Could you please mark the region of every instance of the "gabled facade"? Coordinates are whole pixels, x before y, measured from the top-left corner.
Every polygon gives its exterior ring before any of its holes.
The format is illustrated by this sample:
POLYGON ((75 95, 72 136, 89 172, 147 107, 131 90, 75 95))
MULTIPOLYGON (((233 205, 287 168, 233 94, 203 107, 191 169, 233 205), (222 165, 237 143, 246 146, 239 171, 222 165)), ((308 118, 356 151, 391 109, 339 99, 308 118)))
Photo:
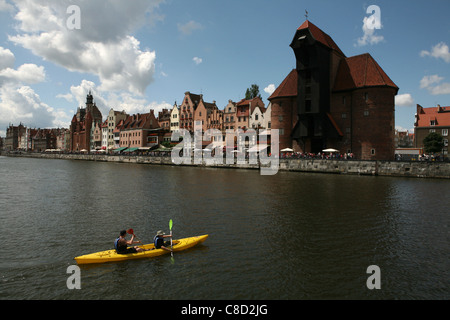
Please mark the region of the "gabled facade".
POLYGON ((106 146, 108 150, 114 149, 116 144, 115 139, 114 131, 117 125, 121 120, 125 120, 128 116, 128 114, 124 111, 116 111, 111 108, 107 117, 107 125, 108 123, 107 132, 107 142, 106 146))
POLYGON ((223 113, 223 130, 235 130, 236 118, 236 103, 231 100, 229 100, 227 106, 224 108, 223 113))
POLYGON ((265 106, 261 98, 257 97, 256 98, 245 100, 247 99, 243 99, 236 104, 236 116, 235 129, 241 129, 246 130, 250 128, 250 117, 252 113, 256 107, 264 108, 265 106))
POLYGON ((24 135, 26 131, 26 127, 22 124, 18 125, 20 126, 15 126, 11 125, 7 128, 6 133, 5 141, 4 142, 4 146, 5 150, 13 151, 18 149, 19 147, 19 137, 24 135))
POLYGON ((218 109, 215 100, 211 103, 205 102, 203 99, 203 95, 200 95, 200 100, 197 106, 194 111, 194 121, 200 121, 202 128, 202 132, 204 132, 208 129, 213 128, 220 130, 222 122, 222 115, 218 109))
POLYGON ((265 122, 264 117, 266 109, 267 108, 257 105, 253 110, 250 116, 249 123, 249 127, 256 130, 259 129, 265 129, 265 122))
POLYGON ((180 108, 178 107, 176 101, 171 111, 170 120, 170 130, 171 132, 178 131, 180 128, 180 108))
POLYGON ((214 107, 210 109, 208 114, 207 117, 207 124, 206 128, 209 129, 215 129, 221 131, 223 130, 223 111, 219 109, 216 105, 215 101, 213 102, 214 106, 214 107))
POLYGON ((101 126, 101 149, 103 150, 107 150, 108 148, 108 142, 110 134, 109 132, 110 128, 109 120, 109 116, 108 115, 108 119, 104 121, 102 125, 101 126))
POLYGON ((184 129, 193 132, 194 130, 194 113, 202 98, 202 95, 193 94, 188 91, 184 95, 183 101, 179 108, 180 117, 179 126, 180 129, 184 129))
POLYGON ((167 109, 163 109, 162 111, 158 113, 158 117, 159 127, 163 129, 164 130, 168 130, 169 132, 170 128, 171 113, 172 112, 167 109))

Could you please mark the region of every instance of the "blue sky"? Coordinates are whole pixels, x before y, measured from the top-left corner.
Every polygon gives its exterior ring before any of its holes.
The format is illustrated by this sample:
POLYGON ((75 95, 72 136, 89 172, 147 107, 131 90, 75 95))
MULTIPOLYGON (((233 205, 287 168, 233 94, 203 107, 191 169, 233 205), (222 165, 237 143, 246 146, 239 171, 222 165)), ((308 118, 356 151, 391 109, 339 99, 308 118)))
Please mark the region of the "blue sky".
POLYGON ((0 0, 0 136, 4 136, 6 128, 10 123, 16 125, 21 122, 30 127, 68 127, 77 107, 83 106, 88 89, 93 91, 95 100, 105 117, 110 108, 134 113, 171 108, 174 102, 181 102, 185 92, 202 93, 207 102, 215 101, 222 110, 229 100, 240 101, 250 84, 257 83, 267 105, 271 87, 277 87, 295 65, 294 55, 289 45, 297 29, 305 20, 305 8, 309 14, 309 20, 330 35, 348 57, 369 52, 400 89, 396 102, 396 127, 407 129, 413 129, 416 104, 426 107, 450 105, 450 21, 447 16, 450 9, 450 0, 417 1, 283 0, 274 1, 264 0, 219 1, 213 0, 108 0, 0 0), (363 19, 372 16, 365 11, 371 4, 380 7, 381 28, 365 35, 363 19), (67 29, 67 21, 77 16, 74 11, 66 12, 70 4, 80 7, 80 29, 67 29))

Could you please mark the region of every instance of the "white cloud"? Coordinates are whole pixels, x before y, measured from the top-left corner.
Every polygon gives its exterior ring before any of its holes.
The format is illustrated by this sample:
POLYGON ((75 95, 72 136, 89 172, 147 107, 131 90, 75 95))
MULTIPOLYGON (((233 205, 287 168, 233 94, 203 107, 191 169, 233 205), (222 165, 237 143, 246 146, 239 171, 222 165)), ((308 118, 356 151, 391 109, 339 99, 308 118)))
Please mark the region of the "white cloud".
POLYGON ((437 75, 432 75, 430 76, 425 76, 421 79, 420 84, 420 88, 427 88, 431 86, 433 84, 439 83, 440 81, 444 79, 444 78, 437 75))
POLYGON ((433 75, 429 76, 425 76, 421 79, 420 84, 420 88, 428 90, 430 94, 434 95, 449 94, 450 94, 450 83, 441 83, 441 81, 445 79, 444 78, 437 75, 433 75))
POLYGON ((93 81, 83 80, 78 86, 71 86, 70 93, 63 95, 66 99, 70 97, 76 101, 79 107, 84 107, 85 105, 87 92, 91 91, 94 98, 94 101, 104 117, 108 114, 111 108, 117 111, 124 111, 129 114, 144 113, 150 112, 150 109, 154 109, 155 115, 164 108, 168 109, 172 109, 173 106, 165 102, 160 103, 156 102, 149 102, 144 98, 135 96, 127 92, 115 93, 114 92, 106 93, 98 89, 93 81))
POLYGON ((182 34, 187 35, 191 35, 195 30, 199 30, 203 28, 203 26, 199 23, 195 21, 192 20, 184 24, 178 23, 178 29, 182 34))
POLYGON ((192 59, 196 65, 198 65, 202 63, 203 61, 203 59, 198 57, 195 57, 192 59))
POLYGON ((108 104, 114 106, 114 110, 120 111, 124 110, 128 114, 144 113, 148 113, 152 110, 154 110, 155 116, 158 116, 158 112, 165 108, 170 110, 174 107, 172 105, 166 102, 159 103, 157 102, 149 102, 145 99, 141 98, 137 98, 127 93, 121 93, 120 95, 116 94, 110 94, 108 98, 108 104))
POLYGON ((2 70, 8 68, 13 68, 15 60, 15 57, 13 53, 8 49, 6 49, 2 47, 0 47, 0 70, 2 70))
POLYGON ((436 86, 432 88, 429 88, 430 93, 433 95, 441 95, 450 94, 450 83, 443 83, 441 84, 436 86))
POLYGON ((448 46, 443 42, 439 43, 433 47, 431 51, 422 50, 420 54, 420 56, 424 57, 425 56, 431 56, 435 58, 440 58, 444 60, 445 62, 450 63, 450 50, 448 46))
POLYGON ((58 98, 59 98, 67 100, 68 102, 72 102, 73 100, 73 95, 69 93, 67 94, 59 94, 55 97, 58 98))
POLYGON ((370 45, 376 44, 384 40, 384 37, 380 35, 375 35, 375 31, 382 28, 382 26, 380 22, 376 29, 372 24, 373 24, 373 19, 370 18, 372 17, 364 17, 362 31, 363 29, 363 35, 362 37, 357 39, 357 46, 364 46, 368 44, 372 44, 370 45))
POLYGON ((21 122, 28 126, 45 127, 53 127, 55 123, 56 118, 54 114, 54 109, 42 102, 38 94, 35 93, 33 89, 27 86, 13 87, 9 85, 0 87, 0 114, 7 116, 0 117, 0 128, 6 128, 11 123, 17 125, 21 122))
POLYGON ((5 0, 0 0, 0 12, 5 11, 11 11, 15 8, 5 0))
POLYGON ((54 125, 55 118, 54 109, 42 102, 39 96, 28 84, 33 84, 45 81, 46 77, 44 67, 33 64, 24 64, 14 69, 15 56, 10 50, 0 47, 0 128, 6 128, 10 123, 18 125, 21 122, 30 126, 37 126, 48 127, 54 125))
POLYGON ((81 0, 77 2, 81 12, 81 30, 71 30, 66 27, 66 20, 71 16, 66 13, 67 7, 72 4, 72 0, 42 0, 38 2, 30 0, 15 0, 17 11, 15 19, 18 23, 16 28, 20 34, 9 36, 9 40, 30 50, 36 55, 61 66, 69 70, 96 75, 100 80, 99 90, 122 90, 142 95, 154 79, 156 52, 145 49, 141 49, 139 40, 129 34, 139 26, 143 24, 163 0, 138 0, 128 1, 110 0, 106 6, 104 0, 81 0))
POLYGON ((99 90, 94 82, 86 80, 82 80, 79 86, 72 85, 70 89, 70 94, 77 103, 77 107, 85 107, 86 101, 86 96, 90 90, 94 98, 95 103, 104 117, 109 111, 108 102, 103 96, 102 90, 99 90))
POLYGON ((408 131, 410 133, 414 133, 414 128, 408 128, 410 129, 406 128, 402 127, 403 126, 396 125, 395 128, 397 131, 404 132, 408 131))
POLYGON ((31 84, 43 82, 45 79, 45 74, 44 67, 40 66, 40 67, 34 64, 23 64, 16 70, 11 68, 7 68, 0 71, 0 86, 3 82, 14 83, 24 83, 31 84))
POLYGON ((273 84, 269 84, 265 89, 264 87, 264 91, 270 95, 274 94, 273 93, 276 89, 275 85, 273 84))
POLYGON ((402 94, 395 96, 395 105, 398 106, 413 106, 414 104, 414 100, 411 95, 412 94, 407 93, 406 94, 402 94))

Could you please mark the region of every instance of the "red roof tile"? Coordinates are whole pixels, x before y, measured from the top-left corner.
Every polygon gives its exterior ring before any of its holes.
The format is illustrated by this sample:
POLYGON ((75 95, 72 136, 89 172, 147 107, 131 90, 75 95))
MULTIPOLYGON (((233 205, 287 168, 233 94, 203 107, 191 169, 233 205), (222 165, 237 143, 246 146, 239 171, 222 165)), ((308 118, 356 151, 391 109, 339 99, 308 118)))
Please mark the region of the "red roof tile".
POLYGON ((298 88, 298 73, 296 69, 293 69, 283 81, 276 89, 273 93, 268 99, 269 101, 272 99, 282 97, 288 97, 297 96, 298 88))
POLYGON ((392 80, 387 75, 370 54, 366 53, 361 55, 351 57, 341 61, 336 78, 333 90, 337 91, 376 86, 387 86, 392 87, 398 90, 398 88, 392 80))
POLYGON ((417 121, 415 125, 417 127, 450 127, 450 107, 438 107, 424 108, 419 105, 418 104, 417 121), (433 126, 431 123, 432 119, 434 122, 433 126))
POLYGON ((330 48, 333 49, 345 57, 345 55, 329 35, 324 32, 319 28, 309 21, 307 19, 298 29, 298 30, 309 29, 313 37, 318 41, 330 48))
MULTIPOLYGON (((249 106, 250 104, 251 108, 250 112, 251 114, 254 110, 256 106, 263 107, 265 107, 264 103, 261 98, 257 97, 255 97, 255 98, 247 100, 245 99, 243 99, 236 104, 236 107, 240 107, 249 106)), ((241 108, 240 110, 242 110, 241 108)))

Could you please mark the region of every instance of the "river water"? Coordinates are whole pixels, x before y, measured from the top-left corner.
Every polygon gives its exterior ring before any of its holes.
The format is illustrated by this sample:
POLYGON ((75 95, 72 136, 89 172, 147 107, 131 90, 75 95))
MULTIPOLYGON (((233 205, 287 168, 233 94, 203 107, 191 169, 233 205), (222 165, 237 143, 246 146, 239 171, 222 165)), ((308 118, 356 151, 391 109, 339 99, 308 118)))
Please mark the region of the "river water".
POLYGON ((261 176, 257 170, 244 170, 162 166, 59 160, 0 157, 0 227, 2 242, 0 249, 0 299, 265 299, 269 300, 314 299, 450 299, 450 275, 449 212, 450 180, 438 180, 280 172, 274 176, 261 176), (68 267, 75 264, 74 256, 110 249, 120 230, 130 228, 145 242, 150 242, 158 229, 168 230, 169 219, 173 219, 174 239, 209 233, 206 243, 186 251, 175 253, 173 264, 168 255, 155 258, 98 265, 81 266, 81 290, 67 289, 68 267), (371 264, 379 267, 381 289, 369 290, 366 283, 371 274, 366 271, 371 264))

